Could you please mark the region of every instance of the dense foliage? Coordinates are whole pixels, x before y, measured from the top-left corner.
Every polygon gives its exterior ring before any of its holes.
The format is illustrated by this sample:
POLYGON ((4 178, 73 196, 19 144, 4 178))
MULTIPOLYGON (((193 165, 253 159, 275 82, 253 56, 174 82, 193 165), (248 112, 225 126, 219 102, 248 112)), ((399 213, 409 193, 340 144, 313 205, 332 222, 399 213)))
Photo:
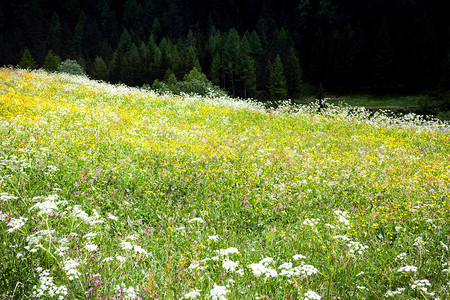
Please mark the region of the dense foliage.
POLYGON ((114 86, 74 75, 0 69, 0 278, 1 299, 221 299, 392 299, 450 299, 450 249, 450 160, 449 125, 426 121, 414 115, 398 118, 369 114, 366 110, 325 105, 318 114, 316 105, 292 107, 284 104, 276 110, 267 110, 255 103, 223 97, 218 98, 162 95, 122 85, 114 86))
POLYGON ((429 0, 405 1, 371 0, 367 1, 303 0, 248 0, 244 1, 180 0, 169 1, 155 0, 130 0, 124 1, 102 0, 68 0, 64 1, 36 0, 2 1, 0 5, 0 65, 18 65, 25 48, 29 49, 36 62, 42 67, 49 50, 64 59, 77 59, 91 77, 134 85, 152 85, 156 79, 162 82, 169 68, 179 82, 194 67, 206 74, 211 82, 235 96, 265 98, 284 96, 295 98, 301 94, 300 83, 305 80, 318 86, 321 81, 326 89, 339 89, 345 92, 364 90, 396 90, 409 91, 440 88, 447 91, 450 87, 449 32, 449 19, 443 6, 445 1, 429 0), (270 81, 270 74, 279 71, 271 68, 280 66, 274 61, 279 54, 285 78, 282 88, 270 81))

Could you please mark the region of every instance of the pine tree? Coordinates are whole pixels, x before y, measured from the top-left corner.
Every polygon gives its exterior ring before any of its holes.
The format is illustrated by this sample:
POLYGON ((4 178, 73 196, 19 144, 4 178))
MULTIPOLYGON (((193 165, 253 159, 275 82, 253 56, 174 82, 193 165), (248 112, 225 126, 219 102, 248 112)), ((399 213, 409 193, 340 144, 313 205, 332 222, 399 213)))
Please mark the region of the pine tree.
POLYGON ((300 88, 302 80, 302 71, 298 57, 296 56, 295 49, 291 48, 288 55, 286 59, 286 63, 284 65, 288 95, 291 99, 299 96, 300 92, 300 88))
POLYGON ((236 72, 236 68, 238 60, 238 56, 240 44, 240 38, 238 32, 233 27, 228 33, 223 55, 223 61, 226 72, 229 76, 231 81, 232 87, 232 92, 233 96, 236 96, 235 80, 236 72))
POLYGON ((79 52, 82 42, 84 33, 84 29, 87 22, 87 18, 84 12, 82 10, 78 19, 77 25, 75 27, 73 37, 73 43, 79 52))
POLYGON ((221 59, 219 53, 216 53, 212 61, 211 66, 211 82, 216 85, 219 85, 220 83, 220 72, 222 67, 221 63, 221 59))
POLYGON ((38 67, 29 50, 27 49, 29 48, 25 48, 23 55, 19 63, 19 68, 23 69, 27 69, 32 70, 39 68, 38 67))
POLYGON ((246 98, 249 96, 251 97, 255 96, 256 92, 256 81, 255 64, 254 60, 251 56, 251 51, 249 43, 246 37, 244 36, 240 44, 239 58, 237 70, 238 73, 242 82, 243 92, 243 97, 246 98))
POLYGON ((173 71, 169 68, 166 72, 163 80, 164 82, 168 87, 171 91, 172 93, 176 93, 177 78, 173 71))
POLYGON ((49 50, 46 56, 44 64, 44 69, 50 72, 54 72, 58 70, 59 66, 61 63, 61 58, 53 53, 52 50, 49 50))
POLYGON ((271 67, 269 79, 269 85, 268 89, 269 91, 269 95, 271 99, 276 100, 285 99, 287 95, 286 83, 286 79, 285 79, 283 67, 280 56, 278 55, 275 60, 271 67))
POLYGON ((93 78, 106 81, 109 79, 109 72, 106 64, 102 58, 100 57, 96 57, 94 64, 93 78))
POLYGON ((60 17, 55 13, 53 13, 51 20, 48 39, 48 43, 50 48, 55 50, 58 53, 61 49, 61 41, 63 37, 62 34, 62 25, 60 17))

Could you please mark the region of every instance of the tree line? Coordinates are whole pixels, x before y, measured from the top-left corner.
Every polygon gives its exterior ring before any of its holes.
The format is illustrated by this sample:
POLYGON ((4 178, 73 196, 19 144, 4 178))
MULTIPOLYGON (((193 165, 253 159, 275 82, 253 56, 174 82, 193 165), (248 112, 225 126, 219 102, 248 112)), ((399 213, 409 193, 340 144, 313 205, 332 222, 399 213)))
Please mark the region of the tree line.
POLYGON ((196 74, 197 78, 205 78, 231 95, 245 98, 276 99, 301 97, 303 81, 343 92, 397 90, 450 89, 450 23, 439 0, 413 0, 398 1, 376 0, 359 1, 307 0, 249 0, 245 1, 183 0, 166 1, 160 0, 95 1, 79 0, 54 1, 22 0, 17 1, 5 1, 0 4, 0 65, 18 64, 27 48, 38 66, 43 66, 47 59, 76 59, 89 76, 115 83, 120 82, 136 86, 149 85, 173 87, 189 75, 196 74))

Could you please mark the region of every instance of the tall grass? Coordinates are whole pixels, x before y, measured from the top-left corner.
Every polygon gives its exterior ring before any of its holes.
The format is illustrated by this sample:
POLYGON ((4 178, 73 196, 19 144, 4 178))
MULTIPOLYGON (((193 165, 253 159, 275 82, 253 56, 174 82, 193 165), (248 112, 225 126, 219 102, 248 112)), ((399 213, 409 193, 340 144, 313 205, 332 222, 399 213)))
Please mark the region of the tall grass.
POLYGON ((450 137, 447 124, 425 121, 413 114, 398 120, 381 114, 372 115, 364 110, 330 106, 318 113, 315 105, 293 107, 283 104, 276 110, 267 110, 252 102, 220 98, 158 95, 147 91, 95 82, 82 77, 0 69, 0 294, 5 299, 85 299, 376 299, 393 297, 399 299, 450 299, 449 269, 450 221, 450 137))

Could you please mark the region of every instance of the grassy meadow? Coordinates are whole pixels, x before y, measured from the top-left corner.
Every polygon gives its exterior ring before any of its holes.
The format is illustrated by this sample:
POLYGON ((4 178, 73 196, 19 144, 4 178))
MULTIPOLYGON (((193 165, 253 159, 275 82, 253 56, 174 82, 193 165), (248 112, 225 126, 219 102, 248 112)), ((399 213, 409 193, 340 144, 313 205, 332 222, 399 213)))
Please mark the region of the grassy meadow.
POLYGON ((450 299, 450 135, 446 124, 424 120, 414 115, 394 119, 378 113, 373 115, 361 108, 329 106, 318 114, 316 105, 292 107, 286 104, 271 111, 249 101, 219 98, 162 95, 129 87, 96 82, 83 77, 0 68, 0 296, 5 299, 289 299, 450 299))

